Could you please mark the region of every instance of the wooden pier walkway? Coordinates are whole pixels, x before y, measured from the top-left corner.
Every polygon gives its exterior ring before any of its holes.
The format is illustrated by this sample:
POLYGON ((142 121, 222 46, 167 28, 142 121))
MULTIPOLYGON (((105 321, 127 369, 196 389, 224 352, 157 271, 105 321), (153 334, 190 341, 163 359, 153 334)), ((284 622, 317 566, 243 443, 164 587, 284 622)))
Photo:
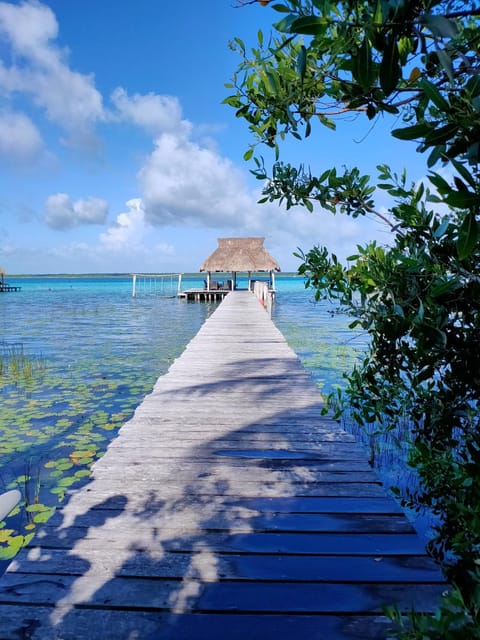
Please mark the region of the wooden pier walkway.
POLYGON ((313 382, 255 297, 247 291, 229 294, 122 429, 103 458, 94 465, 92 481, 70 495, 67 503, 36 536, 31 548, 23 550, 0 581, 0 639, 5 640, 145 640, 334 640, 384 638, 388 625, 381 608, 396 602, 401 608, 431 611, 445 586, 439 573, 425 554, 423 544, 369 466, 363 449, 334 422, 320 415, 321 399, 313 382))

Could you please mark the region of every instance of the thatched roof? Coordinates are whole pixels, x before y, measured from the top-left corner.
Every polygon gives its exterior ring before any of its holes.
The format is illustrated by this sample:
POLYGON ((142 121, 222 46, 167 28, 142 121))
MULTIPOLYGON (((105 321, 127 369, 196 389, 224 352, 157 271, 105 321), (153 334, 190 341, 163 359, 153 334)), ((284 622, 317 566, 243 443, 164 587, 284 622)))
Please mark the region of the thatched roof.
POLYGON ((260 237, 252 237, 248 238, 218 238, 218 248, 203 262, 199 271, 216 272, 238 272, 281 271, 280 267, 274 259, 266 250, 263 246, 264 238, 260 237))

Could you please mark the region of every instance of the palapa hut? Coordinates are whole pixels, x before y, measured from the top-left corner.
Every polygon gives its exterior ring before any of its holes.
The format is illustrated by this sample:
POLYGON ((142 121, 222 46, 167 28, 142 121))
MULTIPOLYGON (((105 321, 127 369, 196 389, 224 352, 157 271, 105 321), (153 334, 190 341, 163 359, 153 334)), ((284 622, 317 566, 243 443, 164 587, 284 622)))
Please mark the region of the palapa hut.
POLYGON ((5 270, 1 267, 0 268, 0 291, 1 293, 6 292, 16 291, 20 291, 21 287, 19 286, 13 286, 9 284, 5 281, 5 274, 6 274, 5 270))
POLYGON ((264 237, 248 237, 246 238, 218 238, 218 248, 201 264, 200 271, 207 273, 206 289, 215 288, 210 275, 215 272, 232 273, 229 289, 235 289, 236 283, 236 277, 238 273, 246 273, 248 277, 248 288, 251 289, 251 273, 265 272, 270 274, 270 285, 273 290, 275 283, 274 274, 281 271, 280 266, 263 246, 264 237))

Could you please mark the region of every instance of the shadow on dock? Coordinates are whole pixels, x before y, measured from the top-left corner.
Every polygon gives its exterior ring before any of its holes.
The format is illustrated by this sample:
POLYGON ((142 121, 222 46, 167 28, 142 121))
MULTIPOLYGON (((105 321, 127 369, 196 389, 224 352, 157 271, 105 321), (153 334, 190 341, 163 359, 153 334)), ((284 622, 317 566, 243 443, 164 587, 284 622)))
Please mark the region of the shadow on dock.
POLYGON ((439 571, 425 553, 423 544, 392 498, 388 497, 359 445, 333 421, 320 415, 322 401, 308 374, 288 351, 279 359, 243 350, 235 359, 224 360, 221 347, 211 347, 207 376, 204 362, 197 363, 195 341, 156 386, 94 468, 92 481, 70 496, 67 503, 42 530, 0 581, 0 638, 7 640, 139 639, 158 640, 277 640, 299 638, 334 640, 384 638, 389 625, 382 607, 395 603, 403 610, 431 611, 445 586, 439 571))

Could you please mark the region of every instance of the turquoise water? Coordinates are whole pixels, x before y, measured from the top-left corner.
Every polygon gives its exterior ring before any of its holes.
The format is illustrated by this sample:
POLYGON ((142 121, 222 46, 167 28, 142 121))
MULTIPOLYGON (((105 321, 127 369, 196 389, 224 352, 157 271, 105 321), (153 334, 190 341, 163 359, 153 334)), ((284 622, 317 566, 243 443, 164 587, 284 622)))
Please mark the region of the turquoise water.
POLYGON ((101 455, 124 422, 128 420, 156 380, 180 354, 214 307, 208 304, 189 304, 174 297, 144 294, 134 299, 131 294, 131 277, 125 276, 112 278, 46 277, 9 279, 9 283, 21 286, 21 292, 0 294, 0 491, 18 487, 27 504, 0 531, 0 556, 12 550, 45 519, 71 486, 78 485, 88 477, 90 464, 101 455))
MULTIPOLYGON (((216 303, 189 303, 176 297, 177 280, 174 276, 156 284, 147 278, 138 280, 136 297, 132 298, 132 278, 127 275, 112 276, 54 276, 9 278, 9 284, 22 286, 21 292, 0 295, 0 386, 1 400, 0 423, 0 491, 19 487, 27 504, 0 531, 0 553, 23 542, 22 536, 33 534, 36 526, 46 519, 71 486, 77 486, 88 477, 90 464, 103 453, 118 430, 132 415, 136 407, 151 390, 157 378, 165 372, 216 307, 216 303)), ((347 318, 333 312, 329 304, 316 304, 301 277, 281 276, 276 279, 277 295, 272 317, 323 393, 327 393, 342 382, 342 374, 350 369, 365 347, 367 336, 349 331, 347 318)), ((183 277, 183 289, 201 285, 204 276, 197 274, 183 277)))

